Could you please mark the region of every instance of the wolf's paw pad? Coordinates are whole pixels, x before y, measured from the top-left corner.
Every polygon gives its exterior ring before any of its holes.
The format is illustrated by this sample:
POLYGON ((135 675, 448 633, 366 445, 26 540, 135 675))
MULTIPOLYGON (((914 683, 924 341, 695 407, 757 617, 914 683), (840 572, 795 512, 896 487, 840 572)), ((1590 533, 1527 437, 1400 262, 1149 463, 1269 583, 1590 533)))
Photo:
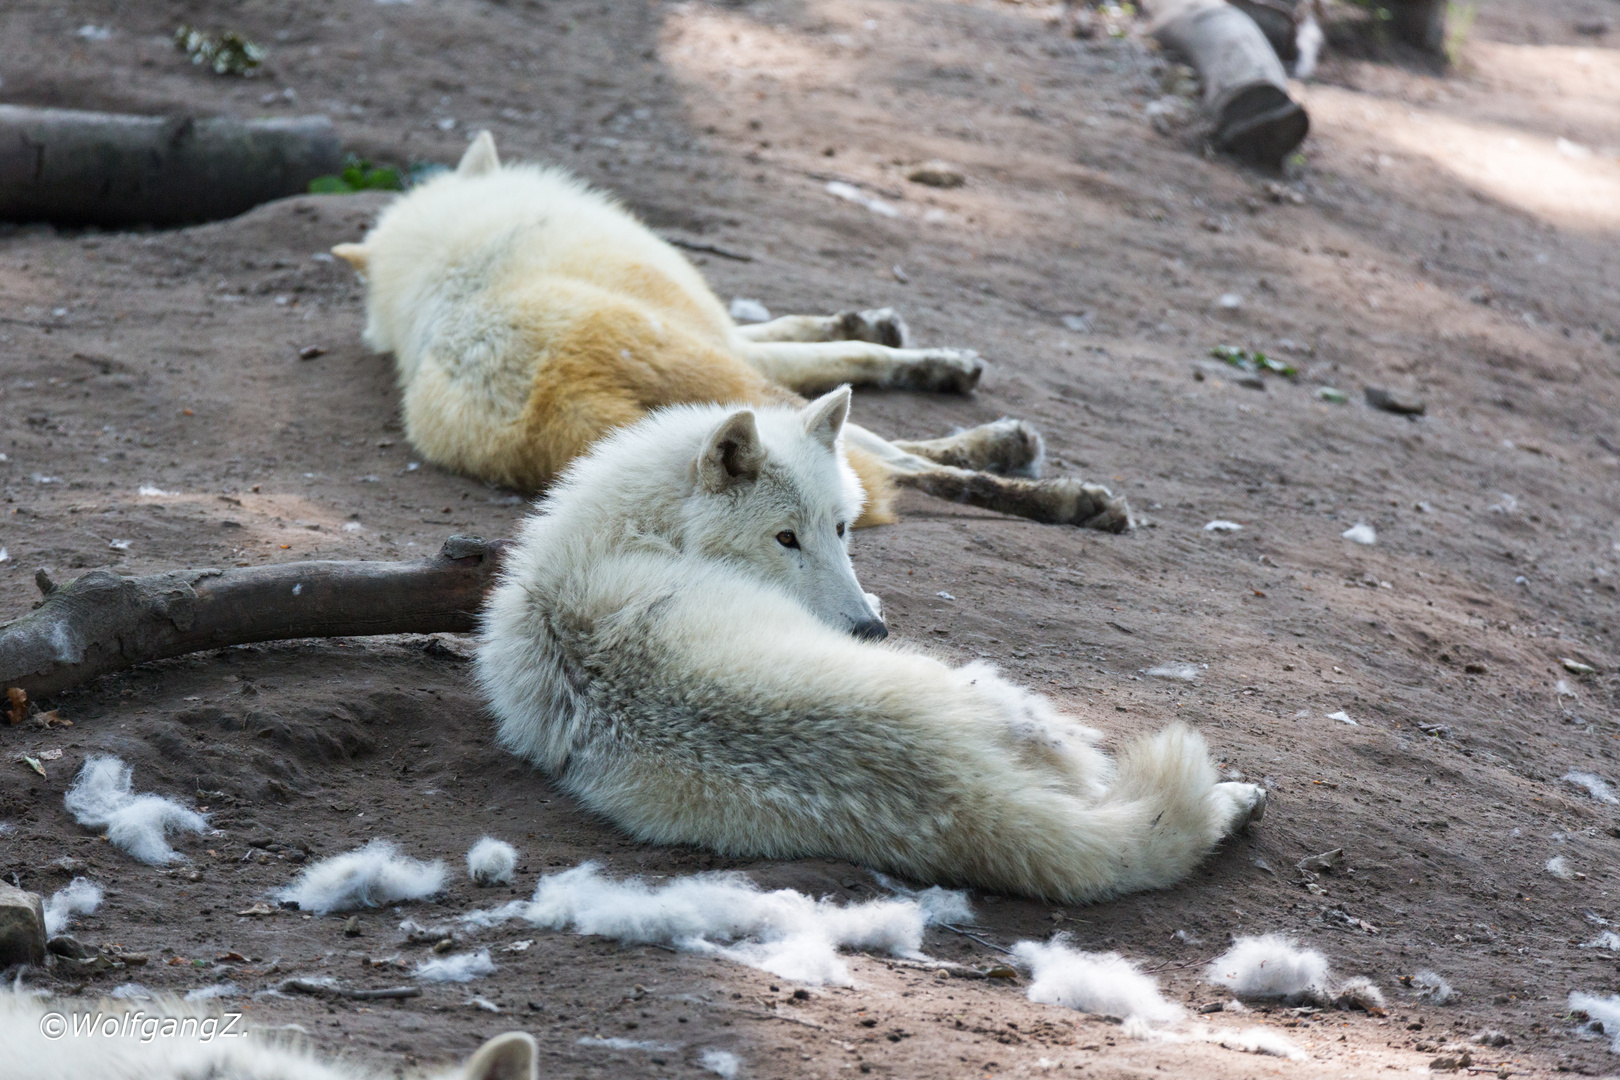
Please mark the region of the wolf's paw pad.
POLYGON ((839 312, 838 340, 863 341, 894 348, 904 348, 909 345, 910 337, 908 326, 902 316, 892 308, 839 312))
POLYGON ((1227 833, 1234 833, 1242 831, 1263 820, 1269 795, 1265 789, 1255 784, 1232 782, 1215 784, 1214 793, 1227 804, 1227 833))

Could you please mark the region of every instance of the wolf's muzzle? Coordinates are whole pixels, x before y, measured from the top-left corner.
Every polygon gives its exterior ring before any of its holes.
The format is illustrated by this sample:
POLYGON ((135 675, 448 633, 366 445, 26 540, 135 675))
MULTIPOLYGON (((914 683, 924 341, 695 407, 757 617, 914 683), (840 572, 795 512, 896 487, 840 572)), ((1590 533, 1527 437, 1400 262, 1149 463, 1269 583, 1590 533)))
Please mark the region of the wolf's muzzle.
POLYGON ((879 619, 867 619, 855 623, 851 629, 852 635, 863 640, 882 640, 888 636, 888 631, 884 622, 879 619))

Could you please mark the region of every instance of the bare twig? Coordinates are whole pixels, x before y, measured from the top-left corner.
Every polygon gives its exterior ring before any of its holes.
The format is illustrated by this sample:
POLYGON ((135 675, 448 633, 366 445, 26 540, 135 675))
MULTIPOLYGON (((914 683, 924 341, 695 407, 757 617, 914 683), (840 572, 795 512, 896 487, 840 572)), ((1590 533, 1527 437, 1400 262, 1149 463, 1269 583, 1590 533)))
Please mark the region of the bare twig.
POLYGON ((1013 955, 1011 950, 1006 948, 970 931, 946 923, 932 923, 931 925, 957 934, 968 938, 986 947, 1007 955, 1013 955))
POLYGON ((401 986, 372 990, 350 989, 325 984, 318 981, 299 978, 288 978, 274 988, 281 993, 296 993, 319 997, 334 997, 352 1000, 380 1000, 413 998, 421 995, 421 988, 417 986, 401 986))
POLYGON ((700 253, 711 254, 736 261, 747 262, 754 261, 752 255, 731 250, 715 245, 699 242, 686 240, 675 236, 663 235, 662 239, 673 246, 686 250, 700 253))

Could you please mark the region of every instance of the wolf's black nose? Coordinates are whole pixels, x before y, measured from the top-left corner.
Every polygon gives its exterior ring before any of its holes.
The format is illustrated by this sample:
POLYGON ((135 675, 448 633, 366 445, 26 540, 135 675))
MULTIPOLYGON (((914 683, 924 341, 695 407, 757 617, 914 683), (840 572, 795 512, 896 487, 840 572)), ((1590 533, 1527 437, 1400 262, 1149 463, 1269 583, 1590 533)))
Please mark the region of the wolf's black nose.
POLYGON ((884 622, 879 619, 867 619, 854 624, 851 630, 852 635, 863 640, 882 640, 888 636, 888 631, 884 622))

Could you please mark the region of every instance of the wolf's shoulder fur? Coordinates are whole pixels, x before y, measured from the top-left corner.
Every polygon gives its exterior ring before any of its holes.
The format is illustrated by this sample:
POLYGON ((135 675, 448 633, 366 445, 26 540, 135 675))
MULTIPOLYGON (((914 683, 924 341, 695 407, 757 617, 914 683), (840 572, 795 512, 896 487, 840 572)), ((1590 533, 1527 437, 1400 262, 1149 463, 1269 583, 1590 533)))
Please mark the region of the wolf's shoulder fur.
MULTIPOLYGON (((0 1051, 5 1055, 0 1074, 11 1080, 202 1080, 392 1080, 397 1073, 372 1069, 352 1058, 325 1058, 295 1032, 250 1030, 242 1014, 228 1014, 165 996, 147 1000, 44 998, 26 993, 0 991, 0 1051)), ((532 1036, 514 1031, 489 1040, 462 1065, 415 1076, 437 1080, 538 1080, 538 1049, 532 1036)))
POLYGON ((857 639, 859 586, 833 530, 858 511, 858 495, 837 443, 814 425, 842 419, 847 390, 804 409, 703 407, 663 412, 602 442, 574 465, 525 526, 487 608, 477 670, 507 746, 546 769, 581 800, 645 841, 698 844, 735 855, 842 857, 925 881, 954 882, 1071 901, 1170 884, 1261 805, 1264 793, 1247 785, 1219 784, 1201 738, 1179 726, 1127 747, 1115 763, 1097 749, 1098 735, 981 664, 955 668, 916 649, 857 639), (713 472, 715 448, 728 446, 737 468, 713 472))
POLYGON ((361 266, 371 282, 366 342, 380 351, 393 351, 403 364, 411 364, 416 345, 404 331, 418 323, 425 310, 442 306, 444 294, 510 293, 547 278, 562 278, 611 292, 646 293, 650 281, 661 276, 685 294, 678 305, 654 294, 643 299, 678 316, 695 307, 708 317, 697 322, 723 342, 732 325, 719 300, 688 260, 655 236, 614 198, 560 168, 525 164, 511 164, 469 175, 461 170, 439 174, 384 209, 365 243, 361 266))

